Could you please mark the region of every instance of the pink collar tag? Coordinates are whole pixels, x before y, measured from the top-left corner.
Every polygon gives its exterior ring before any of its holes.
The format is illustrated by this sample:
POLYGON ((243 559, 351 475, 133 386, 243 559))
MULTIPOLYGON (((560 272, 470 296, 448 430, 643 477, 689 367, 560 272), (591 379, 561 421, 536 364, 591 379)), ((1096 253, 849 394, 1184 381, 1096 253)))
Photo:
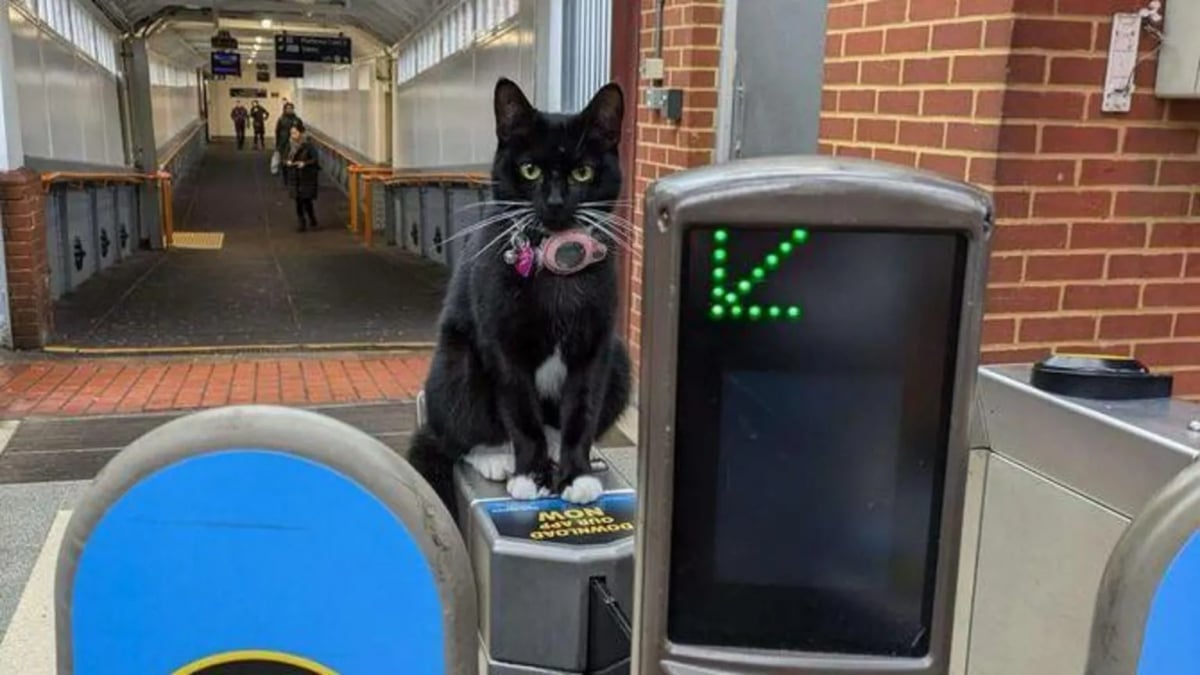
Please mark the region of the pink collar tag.
POLYGON ((607 255, 607 247, 582 229, 577 228, 553 234, 542 241, 538 257, 542 267, 554 274, 563 275, 570 275, 578 272, 592 264, 604 260, 607 255))

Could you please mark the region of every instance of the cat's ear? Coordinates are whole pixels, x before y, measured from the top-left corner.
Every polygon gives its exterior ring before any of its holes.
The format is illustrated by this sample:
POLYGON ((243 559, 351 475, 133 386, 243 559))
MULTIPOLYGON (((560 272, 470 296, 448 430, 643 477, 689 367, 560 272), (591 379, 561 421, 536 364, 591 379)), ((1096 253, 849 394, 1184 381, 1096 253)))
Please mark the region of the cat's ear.
POLYGON ((494 103, 497 137, 502 143, 510 140, 513 136, 529 130, 532 126, 535 116, 535 110, 518 85, 507 78, 500 78, 496 85, 494 93, 494 103))
POLYGON ((589 126, 589 132, 595 137, 604 141, 609 148, 616 147, 620 142, 622 122, 624 113, 624 105, 622 89, 615 83, 610 83, 599 89, 582 113, 589 126))

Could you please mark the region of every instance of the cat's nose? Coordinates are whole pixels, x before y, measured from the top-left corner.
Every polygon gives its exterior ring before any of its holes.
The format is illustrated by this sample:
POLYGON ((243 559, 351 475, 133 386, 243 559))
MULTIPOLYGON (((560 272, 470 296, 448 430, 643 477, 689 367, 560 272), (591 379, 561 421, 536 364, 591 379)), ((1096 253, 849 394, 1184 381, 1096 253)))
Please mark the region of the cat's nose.
POLYGON ((544 219, 547 225, 554 226, 563 226, 569 218, 569 214, 565 204, 561 201, 555 202, 547 201, 545 205, 544 214, 544 219))

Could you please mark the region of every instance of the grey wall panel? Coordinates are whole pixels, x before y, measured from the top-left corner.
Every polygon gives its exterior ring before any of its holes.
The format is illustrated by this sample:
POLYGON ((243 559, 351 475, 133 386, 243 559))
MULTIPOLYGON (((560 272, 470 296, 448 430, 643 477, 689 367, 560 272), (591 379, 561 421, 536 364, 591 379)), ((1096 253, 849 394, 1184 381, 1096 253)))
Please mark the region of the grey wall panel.
POLYGON ((70 289, 71 274, 70 249, 66 222, 63 210, 64 191, 60 188, 52 190, 47 196, 46 206, 47 248, 52 298, 57 299, 70 289))
POLYGON ((40 48, 40 36, 38 28, 22 13, 10 8, 9 13, 12 32, 14 67, 22 129, 22 142, 26 155, 38 157, 51 157, 51 143, 48 110, 40 48))
POLYGON ((136 193, 134 188, 126 187, 117 187, 115 191, 117 210, 116 237, 122 257, 128 257, 135 251, 138 245, 138 230, 136 220, 137 214, 135 201, 136 193))
POLYGON ((400 195, 402 203, 401 216, 403 220, 402 246, 406 250, 417 254, 421 253, 423 237, 422 232, 422 221, 421 192, 420 188, 413 186, 405 186, 400 188, 400 195))
POLYGON ((118 236, 118 215, 112 187, 102 187, 94 189, 94 197, 96 204, 96 238, 98 245, 98 259, 100 268, 104 269, 113 265, 121 259, 120 243, 118 236))
POLYGON ((447 225, 449 213, 447 207, 446 193, 442 185, 421 186, 422 255, 429 259, 443 264, 447 262, 445 239, 447 235, 447 225))
POLYGON ((68 193, 66 201, 66 215, 68 239, 68 253, 70 288, 74 289, 93 275, 98 267, 98 254, 91 210, 92 206, 90 195, 86 191, 74 190, 68 193))
POLYGON ((1109 555, 1129 520, 1078 493, 1065 488, 999 456, 991 456, 987 472, 974 583, 974 601, 967 659, 967 675, 1076 675, 1084 672, 1095 595, 1109 555))
POLYGON ((460 235, 463 231, 482 219, 487 211, 477 205, 482 199, 478 188, 464 186, 449 187, 450 214, 449 212, 446 252, 447 263, 452 267, 458 265, 461 261, 467 237, 460 235))

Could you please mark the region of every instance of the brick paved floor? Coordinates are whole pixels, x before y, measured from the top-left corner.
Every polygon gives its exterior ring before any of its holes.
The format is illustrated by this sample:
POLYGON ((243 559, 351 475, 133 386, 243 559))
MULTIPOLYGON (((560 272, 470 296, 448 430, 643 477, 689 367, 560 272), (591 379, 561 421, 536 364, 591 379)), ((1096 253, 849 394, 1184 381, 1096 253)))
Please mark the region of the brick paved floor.
POLYGON ((413 399, 421 387, 428 368, 429 354, 362 353, 343 355, 234 356, 158 359, 44 359, 0 364, 0 418, 52 415, 84 415, 182 410, 254 403, 263 404, 308 405, 413 399))

